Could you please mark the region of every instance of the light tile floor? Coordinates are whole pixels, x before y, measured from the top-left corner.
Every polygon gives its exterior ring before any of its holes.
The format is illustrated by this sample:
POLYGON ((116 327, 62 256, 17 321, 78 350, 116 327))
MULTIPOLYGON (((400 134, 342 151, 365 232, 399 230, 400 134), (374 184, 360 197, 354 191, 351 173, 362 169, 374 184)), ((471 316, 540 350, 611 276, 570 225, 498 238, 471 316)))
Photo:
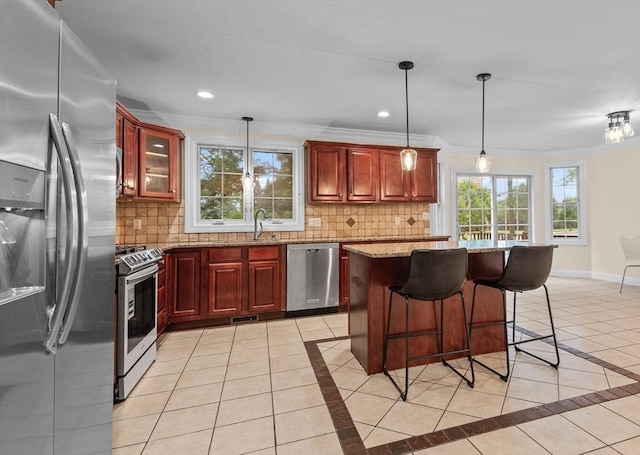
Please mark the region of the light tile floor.
MULTIPOLYGON (((515 411, 632 383, 631 379, 561 349, 561 365, 558 371, 524 354, 511 355, 513 372, 506 383, 477 365, 475 389, 470 389, 455 374, 440 364, 412 368, 408 401, 403 402, 389 380, 381 375, 367 376, 349 350, 346 313, 168 333, 159 350, 157 359, 127 400, 113 407, 113 455, 186 454, 190 455, 277 454, 343 454, 340 443, 303 342, 323 339, 318 346, 366 448, 515 411)), ((640 395, 632 395, 417 451, 416 455, 451 454, 640 454, 640 395)), ((640 288, 627 285, 620 295, 617 284, 585 279, 551 278, 548 283, 559 342, 640 375, 640 288)), ((517 325, 537 333, 549 331, 543 295, 537 291, 519 296, 517 325)), ((530 348, 543 356, 553 355, 549 344, 532 342, 530 348)), ((488 354, 483 359, 496 366, 504 362, 504 354, 488 354)), ((469 362, 456 360, 456 366, 465 369, 469 362)))

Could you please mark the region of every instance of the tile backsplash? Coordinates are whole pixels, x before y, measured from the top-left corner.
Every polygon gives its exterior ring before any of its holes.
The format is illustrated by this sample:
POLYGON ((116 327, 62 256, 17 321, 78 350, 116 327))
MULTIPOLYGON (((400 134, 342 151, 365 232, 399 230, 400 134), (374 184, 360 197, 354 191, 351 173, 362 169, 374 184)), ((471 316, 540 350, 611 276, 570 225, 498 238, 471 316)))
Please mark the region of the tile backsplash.
MULTIPOLYGON (((430 234, 429 220, 423 220, 423 213, 429 210, 428 203, 386 203, 384 204, 337 204, 307 205, 305 211, 305 231, 293 231, 275 232, 278 239, 339 239, 381 237, 418 237, 430 234), (309 218, 320 219, 320 226, 310 226, 309 218)), ((184 232, 184 203, 144 202, 117 202, 116 217, 116 244, 180 244, 245 240, 252 240, 253 232, 188 234, 184 232), (140 220, 140 229, 134 229, 134 220, 140 220)), ((270 235, 267 225, 264 234, 270 235)))

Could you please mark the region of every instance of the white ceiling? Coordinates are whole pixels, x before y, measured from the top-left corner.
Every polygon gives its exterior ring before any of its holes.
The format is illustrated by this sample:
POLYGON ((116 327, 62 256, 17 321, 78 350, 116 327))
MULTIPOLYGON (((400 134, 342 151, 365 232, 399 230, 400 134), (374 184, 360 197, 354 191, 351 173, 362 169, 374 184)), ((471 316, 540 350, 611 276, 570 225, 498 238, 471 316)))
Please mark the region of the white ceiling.
POLYGON ((131 0, 66 0, 56 3, 56 9, 74 31, 118 79, 118 94, 131 109, 147 108, 162 119, 175 114, 184 118, 236 120, 243 129, 242 115, 254 116, 257 122, 404 133, 406 128, 404 72, 396 65, 403 60, 412 60, 416 67, 408 73, 411 134, 438 136, 455 150, 480 150, 482 83, 476 80, 477 73, 490 72, 494 77, 486 83, 485 147, 488 153, 513 150, 548 151, 588 147, 603 144, 607 112, 630 109, 633 127, 640 136, 640 0, 496 0, 131 0), (208 101, 195 97, 195 90, 210 89, 217 97, 208 101), (388 110, 391 116, 383 120, 375 115, 380 110, 388 110))

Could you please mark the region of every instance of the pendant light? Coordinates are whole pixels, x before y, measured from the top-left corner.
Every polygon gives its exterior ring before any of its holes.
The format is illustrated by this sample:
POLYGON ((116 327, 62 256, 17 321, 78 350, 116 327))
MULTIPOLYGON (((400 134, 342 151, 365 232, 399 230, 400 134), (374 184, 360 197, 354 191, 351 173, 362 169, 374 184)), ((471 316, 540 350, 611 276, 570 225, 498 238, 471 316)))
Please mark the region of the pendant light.
POLYGON ((241 119, 246 122, 247 133, 246 135, 247 145, 247 149, 246 147, 247 153, 245 163, 245 173, 243 179, 243 184, 246 190, 250 190, 253 184, 253 180, 251 175, 248 169, 248 164, 247 164, 249 156, 249 123, 254 120, 253 117, 245 116, 241 119))
POLYGON ((480 173, 484 173, 489 172, 490 168, 491 159, 486 153, 484 149, 484 127, 485 119, 484 121, 485 111, 485 82, 493 76, 489 73, 481 73, 476 76, 477 80, 482 82, 483 89, 482 94, 482 145, 481 152, 477 155, 475 159, 475 163, 476 171, 480 173))
POLYGON ((414 66, 413 62, 409 61, 404 61, 399 63, 399 68, 405 71, 405 88, 406 122, 406 127, 407 143, 406 148, 401 151, 400 156, 403 171, 412 171, 416 169, 417 153, 414 149, 410 148, 409 141, 409 122, 408 99, 408 80, 407 71, 413 68, 414 66))
POLYGON ((630 111, 619 111, 606 114, 609 120, 609 124, 605 131, 606 144, 624 142, 625 139, 634 135, 633 129, 630 123, 630 111), (623 117, 623 124, 620 123, 620 117, 623 117), (616 120, 614 124, 614 116, 616 120))

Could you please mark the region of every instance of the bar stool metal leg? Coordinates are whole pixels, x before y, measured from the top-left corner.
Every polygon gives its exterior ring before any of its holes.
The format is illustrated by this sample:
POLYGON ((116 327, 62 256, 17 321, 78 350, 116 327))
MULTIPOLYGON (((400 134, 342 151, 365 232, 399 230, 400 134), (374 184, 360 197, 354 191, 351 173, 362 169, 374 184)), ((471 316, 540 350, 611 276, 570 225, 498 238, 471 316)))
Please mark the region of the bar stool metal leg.
POLYGON ((474 329, 476 329, 500 325, 503 327, 503 334, 505 342, 505 346, 504 346, 506 358, 506 373, 502 374, 493 368, 478 360, 473 357, 472 361, 480 365, 499 376, 503 381, 507 382, 510 372, 509 343, 507 332, 506 295, 505 291, 502 290, 503 321, 496 321, 477 324, 474 324, 473 320, 475 311, 475 305, 476 293, 478 284, 474 285, 472 302, 471 317, 469 325, 470 337, 474 329))

